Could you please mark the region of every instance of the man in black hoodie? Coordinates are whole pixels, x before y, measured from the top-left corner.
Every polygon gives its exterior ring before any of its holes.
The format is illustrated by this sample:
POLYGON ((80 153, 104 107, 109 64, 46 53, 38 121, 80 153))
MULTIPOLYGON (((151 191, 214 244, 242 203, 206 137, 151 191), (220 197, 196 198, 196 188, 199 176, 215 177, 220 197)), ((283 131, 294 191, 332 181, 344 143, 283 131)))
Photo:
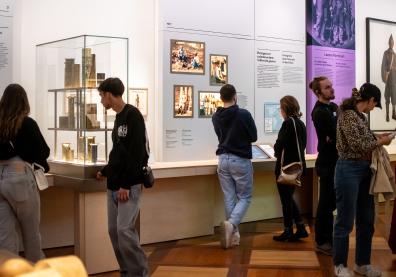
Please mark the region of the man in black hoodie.
POLYGON ((316 251, 328 255, 332 255, 333 219, 333 212, 336 207, 334 181, 335 168, 338 156, 336 145, 337 105, 330 101, 335 99, 334 90, 331 82, 327 77, 321 76, 313 79, 309 86, 318 99, 312 111, 312 118, 316 131, 318 139, 318 155, 315 167, 320 180, 320 190, 315 225, 315 233, 316 251))
POLYGON ((236 91, 233 85, 227 84, 220 89, 220 95, 221 99, 224 103, 224 108, 218 108, 212 118, 215 131, 219 141, 218 148, 215 154, 219 156, 218 171, 217 169, 220 184, 224 194, 224 198, 226 214, 226 220, 221 223, 221 232, 222 230, 221 245, 225 249, 239 244, 240 236, 238 227, 250 204, 252 195, 253 179, 253 170, 251 160, 252 156, 251 143, 257 140, 257 130, 253 119, 251 115, 247 110, 239 108, 237 104, 236 91))
POLYGON ((110 153, 109 158, 108 165, 96 174, 98 179, 107 178, 107 186, 108 230, 115 254, 120 267, 120 272, 122 277, 148 277, 147 257, 140 246, 138 233, 135 228, 135 223, 139 210, 139 201, 141 193, 142 175, 142 167, 147 164, 148 157, 146 150, 146 131, 143 117, 137 108, 124 102, 122 96, 124 90, 124 86, 119 78, 109 78, 102 82, 98 89, 101 97, 101 102, 106 109, 112 109, 117 113, 112 134, 113 147, 110 153))

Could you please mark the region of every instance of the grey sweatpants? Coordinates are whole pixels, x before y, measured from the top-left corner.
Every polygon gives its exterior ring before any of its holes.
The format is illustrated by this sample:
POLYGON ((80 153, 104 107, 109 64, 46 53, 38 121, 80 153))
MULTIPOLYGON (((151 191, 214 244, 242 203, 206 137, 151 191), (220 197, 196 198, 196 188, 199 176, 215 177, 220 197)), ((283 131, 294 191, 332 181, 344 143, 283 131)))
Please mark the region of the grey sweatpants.
POLYGON ((16 229, 17 224, 19 224, 22 236, 25 255, 26 259, 35 262, 45 257, 41 249, 41 238, 39 230, 40 220, 40 199, 38 190, 34 176, 31 168, 18 158, 14 158, 6 162, 1 160, 0 167, 0 247, 18 255, 18 235, 16 229))
POLYGON ((141 185, 136 185, 131 187, 129 194, 129 200, 124 202, 117 201, 117 192, 115 191, 108 190, 107 196, 108 208, 108 230, 115 254, 120 267, 121 276, 126 277, 144 277, 148 276, 148 270, 147 259, 144 252, 140 246, 138 233, 135 228, 135 222, 137 218, 139 210, 139 203, 141 191, 141 185))

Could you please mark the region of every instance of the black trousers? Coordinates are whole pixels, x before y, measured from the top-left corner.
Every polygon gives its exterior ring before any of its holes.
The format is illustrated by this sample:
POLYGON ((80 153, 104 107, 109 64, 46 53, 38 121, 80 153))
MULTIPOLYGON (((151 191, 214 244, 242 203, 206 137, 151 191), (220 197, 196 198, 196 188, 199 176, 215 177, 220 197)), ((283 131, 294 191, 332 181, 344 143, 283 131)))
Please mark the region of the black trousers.
POLYGON ((315 240, 318 245, 321 245, 325 243, 329 243, 332 244, 333 230, 333 225, 334 221, 333 212, 336 208, 335 192, 334 185, 334 181, 335 165, 330 165, 318 167, 316 168, 318 176, 320 177, 320 183, 319 200, 317 210, 315 225, 315 240))
POLYGON ((301 217, 299 209, 293 197, 294 192, 295 190, 295 186, 287 185, 277 184, 277 186, 281 201, 284 220, 284 227, 287 228, 292 228, 293 226, 293 222, 296 224, 303 224, 303 221, 301 217))

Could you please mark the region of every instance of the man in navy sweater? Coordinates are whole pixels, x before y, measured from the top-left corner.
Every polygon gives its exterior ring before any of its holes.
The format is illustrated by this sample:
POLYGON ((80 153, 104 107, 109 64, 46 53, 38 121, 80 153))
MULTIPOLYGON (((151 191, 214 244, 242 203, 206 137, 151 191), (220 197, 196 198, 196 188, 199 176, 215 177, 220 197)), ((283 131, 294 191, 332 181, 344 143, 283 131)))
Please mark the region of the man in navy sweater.
POLYGON ((226 220, 221 223, 221 232, 222 230, 221 243, 222 247, 226 249, 233 246, 239 245, 240 236, 238 227, 250 204, 252 195, 253 179, 253 170, 251 160, 252 156, 251 143, 257 140, 257 130, 253 118, 247 110, 238 108, 237 101, 236 91, 233 85, 227 84, 220 89, 220 95, 221 99, 224 103, 224 107, 218 108, 212 119, 215 131, 219 141, 218 148, 215 154, 219 156, 218 170, 217 170, 220 184, 224 194, 224 198, 226 214, 226 220))

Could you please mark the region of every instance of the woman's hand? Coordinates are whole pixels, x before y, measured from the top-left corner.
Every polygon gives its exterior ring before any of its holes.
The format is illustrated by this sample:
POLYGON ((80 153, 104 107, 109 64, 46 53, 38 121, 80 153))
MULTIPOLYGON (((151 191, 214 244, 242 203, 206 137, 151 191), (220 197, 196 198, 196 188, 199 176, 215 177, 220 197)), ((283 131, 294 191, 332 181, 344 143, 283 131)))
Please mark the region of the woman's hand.
POLYGON ((389 133, 388 135, 382 134, 381 136, 377 138, 377 141, 379 145, 388 145, 390 144, 394 137, 389 136, 389 133))

